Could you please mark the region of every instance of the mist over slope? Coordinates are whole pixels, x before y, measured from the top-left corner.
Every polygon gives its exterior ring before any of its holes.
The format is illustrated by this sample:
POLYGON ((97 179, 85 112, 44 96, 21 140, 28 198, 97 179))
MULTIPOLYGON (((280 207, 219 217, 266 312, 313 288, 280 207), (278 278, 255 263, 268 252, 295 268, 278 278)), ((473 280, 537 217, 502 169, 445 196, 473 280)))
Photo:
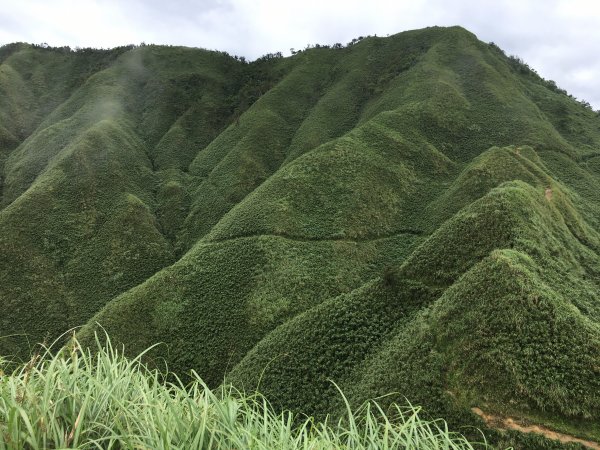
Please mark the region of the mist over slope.
MULTIPOLYGON (((286 59, 271 55, 249 64, 221 53, 196 49, 154 46, 75 52, 16 44, 0 48, 0 331, 0 354, 27 357, 34 342, 49 342, 71 327, 83 326, 78 338, 91 339, 99 323, 132 353, 161 341, 155 353, 180 375, 194 369, 213 387, 225 379, 248 390, 258 386, 277 406, 313 414, 338 413, 345 407, 330 379, 339 384, 353 404, 395 391, 388 401, 410 400, 455 425, 478 424, 469 407, 526 418, 559 430, 600 440, 600 154, 600 117, 524 66, 460 27, 433 27, 384 38, 370 37, 344 48, 311 48, 286 59)), ((531 449, 542 443, 524 437, 531 449)))

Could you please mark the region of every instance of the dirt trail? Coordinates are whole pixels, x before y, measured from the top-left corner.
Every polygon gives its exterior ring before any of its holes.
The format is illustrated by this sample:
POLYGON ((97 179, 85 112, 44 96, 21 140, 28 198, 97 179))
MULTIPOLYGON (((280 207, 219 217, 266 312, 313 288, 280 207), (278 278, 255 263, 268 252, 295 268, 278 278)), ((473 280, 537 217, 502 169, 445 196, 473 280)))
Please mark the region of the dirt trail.
POLYGON ((499 429, 519 431, 525 433, 533 433, 540 434, 549 439, 557 440, 563 443, 578 443, 594 450, 600 450, 600 444, 595 442, 578 438, 574 436, 553 431, 545 427, 537 425, 523 425, 516 422, 515 419, 508 417, 503 417, 485 413, 479 408, 475 407, 471 410, 483 419, 489 427, 499 429))

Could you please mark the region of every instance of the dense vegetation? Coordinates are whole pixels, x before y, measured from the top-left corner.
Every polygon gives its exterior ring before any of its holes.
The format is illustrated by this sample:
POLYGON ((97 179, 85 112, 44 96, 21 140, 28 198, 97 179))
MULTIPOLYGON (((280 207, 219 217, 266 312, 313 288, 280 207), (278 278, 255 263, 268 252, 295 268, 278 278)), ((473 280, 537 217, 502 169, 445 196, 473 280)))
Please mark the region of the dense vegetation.
MULTIPOLYGON (((226 381, 250 393, 258 386, 275 408, 317 416, 342 416, 347 409, 331 379, 345 392, 352 409, 382 394, 381 408, 407 400, 424 407, 430 418, 445 417, 452 427, 485 425, 469 408, 518 418, 599 442, 600 438, 600 118, 587 104, 575 100, 522 62, 460 28, 433 27, 384 38, 368 37, 343 46, 309 48, 286 59, 275 53, 250 63, 223 53, 176 47, 147 46, 75 51, 17 44, 0 48, 0 352, 27 360, 36 342, 53 340, 68 329, 84 325, 77 338, 92 346, 98 322, 133 355, 157 342, 147 360, 187 378, 193 369, 213 388, 226 381)), ((486 431, 493 443, 533 449, 559 446, 539 436, 486 431)))
POLYGON ((394 416, 388 416, 373 401, 355 411, 349 410, 343 420, 315 422, 313 418, 275 411, 264 397, 257 394, 245 395, 231 387, 222 387, 214 393, 197 377, 188 385, 166 381, 165 375, 144 366, 140 360, 143 354, 129 360, 109 343, 95 348, 95 353, 83 351, 75 341, 70 348, 61 350, 55 355, 45 352, 0 380, 0 449, 44 449, 48 448, 115 449, 206 449, 218 448, 257 449, 432 449, 465 450, 486 447, 484 443, 473 446, 460 435, 449 432, 444 421, 426 422, 418 416, 418 410, 412 407, 396 407, 394 416))

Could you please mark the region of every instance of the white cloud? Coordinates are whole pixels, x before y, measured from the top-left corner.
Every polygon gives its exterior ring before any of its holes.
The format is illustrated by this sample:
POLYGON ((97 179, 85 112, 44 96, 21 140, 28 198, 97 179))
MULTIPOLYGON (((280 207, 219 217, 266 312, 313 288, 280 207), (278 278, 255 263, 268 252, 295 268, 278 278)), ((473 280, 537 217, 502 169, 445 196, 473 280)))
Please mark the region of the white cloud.
POLYGON ((461 0, 450 2, 443 0, 348 0, 344 1, 306 0, 301 3, 279 0, 134 0, 125 2, 117 0, 58 0, 51 2, 40 0, 20 0, 0 7, 0 44, 16 41, 47 42, 52 45, 108 47, 141 42, 184 45, 223 50, 250 58, 277 51, 288 52, 290 48, 304 48, 307 44, 345 42, 361 35, 376 34, 380 36, 432 25, 461 25, 475 33, 483 41, 494 41, 508 53, 518 55, 546 78, 552 79, 575 96, 590 101, 596 108, 600 108, 600 73, 597 51, 600 46, 600 3, 595 0, 461 0))

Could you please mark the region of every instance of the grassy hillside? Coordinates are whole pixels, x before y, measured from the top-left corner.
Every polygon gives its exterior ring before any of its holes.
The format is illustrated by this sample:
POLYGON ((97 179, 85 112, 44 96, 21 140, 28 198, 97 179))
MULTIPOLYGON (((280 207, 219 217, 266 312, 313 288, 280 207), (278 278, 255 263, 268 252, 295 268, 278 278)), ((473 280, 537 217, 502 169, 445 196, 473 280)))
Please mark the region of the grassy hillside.
MULTIPOLYGON (((78 339, 91 345, 98 324, 134 354, 159 341, 148 357, 183 377, 193 369, 213 388, 225 380, 251 392, 258 386, 276 407, 321 417, 344 414, 345 407, 330 379, 340 386, 353 406, 388 393, 381 405, 408 400, 455 426, 486 425, 470 408, 546 426, 562 433, 600 441, 600 190, 600 117, 520 62, 461 28, 432 27, 384 38, 370 37, 343 48, 312 47, 286 59, 270 54, 250 64, 217 52, 175 47, 149 46, 75 52, 17 44, 0 48, 0 300, 0 353, 26 360, 34 343, 53 340, 69 328, 83 326, 78 339)), ((494 443, 522 448, 554 448, 560 445, 533 435, 487 431, 494 443)))
POLYGON ((486 449, 485 443, 471 444, 462 435, 448 431, 447 426, 442 420, 427 421, 419 417, 417 408, 396 406, 395 417, 385 415, 374 401, 355 411, 349 410, 343 420, 320 422, 285 411, 275 411, 266 399, 257 393, 247 395, 227 386, 213 392, 197 376, 190 385, 165 381, 165 374, 147 368, 139 361, 143 354, 128 360, 120 351, 110 345, 95 348, 95 353, 81 350, 77 345, 53 355, 49 352, 32 360, 4 378, 0 386, 0 450, 63 448, 94 449, 158 449, 241 448, 266 449, 370 449, 374 448, 395 449, 417 448, 425 450, 450 449, 455 450, 486 449))

